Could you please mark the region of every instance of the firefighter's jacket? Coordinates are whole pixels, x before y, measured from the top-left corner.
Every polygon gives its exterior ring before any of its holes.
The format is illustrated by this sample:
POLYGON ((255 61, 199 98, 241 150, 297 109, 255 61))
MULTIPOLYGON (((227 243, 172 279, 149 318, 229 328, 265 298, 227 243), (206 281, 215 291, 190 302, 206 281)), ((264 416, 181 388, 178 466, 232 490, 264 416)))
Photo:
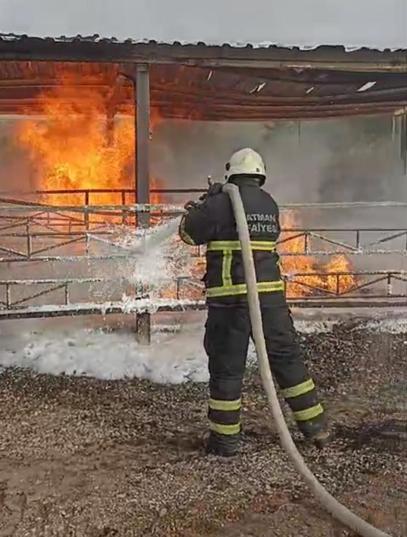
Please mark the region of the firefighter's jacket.
MULTIPOLYGON (((221 192, 207 197, 203 202, 192 208, 183 216, 180 226, 179 233, 183 241, 191 245, 207 245, 206 259, 207 269, 204 279, 208 305, 235 305, 247 303, 247 288, 245 282, 242 255, 230 198, 227 193, 221 192)), ((284 300, 284 284, 281 278, 278 255, 276 251, 276 242, 280 234, 279 213, 278 207, 273 198, 260 187, 257 179, 247 177, 241 177, 235 182, 239 187, 248 224, 257 277, 259 294, 262 305, 275 304, 284 300)))

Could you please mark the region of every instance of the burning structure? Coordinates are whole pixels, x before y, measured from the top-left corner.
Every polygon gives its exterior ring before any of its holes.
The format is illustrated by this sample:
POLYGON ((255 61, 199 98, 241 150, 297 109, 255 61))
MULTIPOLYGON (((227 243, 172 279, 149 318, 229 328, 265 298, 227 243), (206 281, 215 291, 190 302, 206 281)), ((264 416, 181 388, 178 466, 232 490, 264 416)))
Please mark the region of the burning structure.
MULTIPOLYGON (((38 199, 52 205, 81 205, 81 199, 77 192, 86 191, 93 192, 91 203, 98 205, 117 203, 117 191, 131 188, 134 172, 132 168, 135 138, 132 117, 128 115, 116 120, 105 117, 105 103, 100 93, 93 88, 85 88, 78 100, 77 89, 78 84, 67 68, 67 72, 61 72, 54 87, 40 92, 37 99, 42 120, 27 118, 21 122, 18 131, 18 143, 27 150, 37 175, 36 181, 42 194, 38 199)), ((343 255, 337 255, 324 264, 318 264, 318 260, 311 256, 299 255, 302 250, 302 239, 287 231, 282 237, 283 251, 292 255, 283 257, 282 264, 284 274, 309 274, 298 279, 299 283, 289 284, 289 295, 296 296, 310 295, 316 287, 333 292, 337 289, 337 280, 328 274, 337 272, 350 273, 352 269, 350 261, 343 255)), ((297 229, 302 226, 293 212, 286 212, 283 216, 284 229, 297 229)), ((353 275, 346 275, 339 282, 338 292, 346 291, 356 284, 353 275)), ((158 204, 166 201, 162 194, 151 193, 149 202, 158 204)), ((157 113, 150 123, 152 131, 159 120, 157 113)), ((153 190, 158 181, 151 179, 153 190)), ((164 297, 172 293, 163 290, 164 297)))
MULTIPOLYGON (((133 122, 129 119, 108 123, 109 119, 105 119, 105 125, 101 124, 105 115, 105 103, 103 98, 98 92, 91 89, 83 92, 79 101, 75 89, 76 85, 75 80, 70 80, 69 73, 60 75, 57 80, 57 85, 50 89, 41 91, 37 97, 39 110, 43 120, 27 119, 22 122, 18 134, 18 141, 28 152, 37 173, 37 181, 41 190, 63 190, 70 191, 81 190, 130 188, 131 184, 130 176, 134 150, 134 133, 133 122)), ((61 196, 45 200, 58 205, 69 204, 74 205, 80 201, 74 194, 70 198, 69 194, 64 197, 61 196)))
MULTIPOLYGON (((0 113, 25 117, 19 123, 18 142, 29 154, 35 172, 33 193, 2 193, 3 232, 23 225, 24 233, 3 233, 3 237, 15 242, 2 245, 3 263, 66 262, 73 254, 59 253, 65 245, 85 246, 83 252, 74 251, 75 263, 82 254, 89 260, 89 237, 111 237, 112 232, 100 224, 110 222, 148 225, 155 219, 179 213, 179 208, 169 206, 148 210, 144 204, 164 204, 168 194, 190 195, 189 189, 169 188, 164 179, 151 177, 148 146, 160 119, 219 121, 291 120, 299 123, 308 119, 383 114, 393 117, 402 158, 406 161, 407 124, 406 119, 407 91, 404 85, 406 65, 404 51, 382 52, 361 49, 351 53, 335 47, 322 47, 311 51, 270 47, 244 47, 142 43, 119 43, 92 38, 58 39, 39 39, 3 35, 0 39, 0 113), (24 241, 27 251, 15 244, 24 241)), ((392 292, 394 280, 405 285, 405 273, 392 271, 357 274, 350 255, 367 251, 361 240, 361 232, 386 231, 386 235, 378 238, 376 254, 381 243, 406 236, 406 230, 326 229, 330 234, 303 229, 298 213, 286 212, 283 218, 284 233, 280 245, 288 297, 296 303, 315 303, 322 298, 361 298, 359 291, 372 283, 385 282, 387 292, 372 296, 376 299, 391 296, 405 303, 405 297, 399 290, 392 292)), ((83 305, 73 304, 69 287, 75 284, 96 284, 102 277, 78 277, 74 267, 75 278, 67 279, 43 278, 40 283, 46 288, 27 296, 36 298, 62 288, 65 292, 63 304, 52 304, 48 311, 55 315, 76 312, 120 311, 119 300, 112 298, 108 304, 88 301, 83 305)), ((28 300, 25 295, 14 301, 10 298, 11 289, 20 285, 35 285, 35 280, 3 280, 4 295, 0 312, 5 317, 44 314, 44 310, 21 311, 28 300)), ((174 290, 161 292, 162 308, 201 307, 199 286, 180 296, 181 279, 174 282, 174 290)), ((201 268, 198 251, 197 264, 192 273, 196 280, 201 268)), ((22 190, 13 184, 9 190, 22 190)))
MULTIPOLYGON (((59 2, 2 0, 0 31, 30 32, 33 37, 10 35, 0 37, 0 114, 21 117, 19 133, 12 139, 29 154, 33 172, 28 189, 20 183, 24 173, 15 173, 0 195, 0 319, 8 318, 150 310, 152 304, 134 282, 121 282, 121 265, 135 262, 129 254, 134 242, 148 247, 137 264, 137 275, 152 282, 163 277, 178 246, 169 243, 165 258, 154 247, 155 233, 166 236, 165 226, 150 226, 148 236, 139 235, 133 224, 147 224, 179 212, 179 204, 154 207, 153 214, 144 212, 146 201, 167 201, 160 196, 187 195, 163 173, 155 186, 148 156, 154 116, 191 120, 292 120, 303 133, 305 119, 384 113, 389 119, 389 134, 405 156, 406 54, 396 48, 407 45, 401 2, 371 2, 365 11, 359 3, 313 2, 318 10, 298 2, 257 2, 227 6, 227 2, 182 3, 146 2, 134 17, 139 2, 59 2), (373 47, 378 50, 313 47, 318 43, 373 47), (90 35, 96 31, 117 40, 95 37, 57 38, 61 35, 90 35), (279 48, 265 42, 270 38, 297 48, 279 48), (123 238, 120 226, 105 226, 115 220, 130 232, 123 238), (131 41, 146 35, 162 43, 131 41), (172 39, 206 43, 181 45, 172 39), (130 300, 121 300, 124 289, 130 300), (122 247, 112 252, 112 243, 122 247)), ((206 419, 199 408, 205 396, 206 360, 199 352, 201 335, 194 331, 184 337, 161 339, 148 350, 139 348, 130 335, 77 332, 71 319, 63 332, 52 327, 52 335, 27 333, 27 327, 17 326, 22 345, 3 338, 1 383, 3 472, 1 525, 13 533, 200 535, 237 533, 324 534, 343 531, 317 510, 279 450, 274 429, 266 427, 257 375, 249 376, 245 398, 246 447, 242 459, 227 465, 198 457, 194 439, 206 419), (133 378, 141 376, 155 382, 189 382, 185 387, 154 386, 133 378)), ((405 413, 405 333, 389 334, 381 326, 356 326, 352 321, 325 334, 304 334, 304 341, 337 430, 337 440, 322 456, 302 446, 322 482, 353 509, 385 531, 402 536, 405 525, 405 445, 385 437, 393 420, 402 427, 405 413)), ((346 204, 338 191, 341 222, 332 217, 332 207, 288 207, 284 213, 285 233, 279 246, 292 304, 406 303, 405 275, 396 271, 389 250, 405 256, 406 230, 382 219, 383 205, 346 204), (373 218, 354 223, 348 212, 373 213, 373 218), (378 290, 362 295, 371 282, 378 282, 378 290), (372 271, 371 256, 381 259, 372 271), (308 210, 318 211, 313 221, 308 218, 308 210)), ((153 305, 157 309, 200 307, 199 289, 193 279, 177 280, 171 293, 153 305), (189 284, 189 302, 182 295, 189 284)), ((405 219, 405 204, 389 208, 405 219)), ((140 318, 148 329, 148 315, 140 318)))

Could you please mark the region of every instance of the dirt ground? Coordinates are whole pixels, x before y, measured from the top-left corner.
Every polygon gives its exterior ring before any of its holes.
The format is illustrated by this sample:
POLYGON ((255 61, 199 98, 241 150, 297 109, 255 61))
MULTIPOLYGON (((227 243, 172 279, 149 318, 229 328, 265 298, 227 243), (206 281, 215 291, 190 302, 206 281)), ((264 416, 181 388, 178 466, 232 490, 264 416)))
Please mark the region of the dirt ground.
MULTIPOLYGON (((206 430, 206 384, 163 386, 139 380, 103 381, 90 378, 40 375, 25 370, 6 369, 0 375, 0 536, 84 536, 88 537, 131 536, 238 537, 242 536, 287 537, 343 537, 356 535, 337 524, 319 507, 294 471, 279 446, 256 370, 249 371, 245 383, 243 424, 244 436, 241 455, 227 461, 203 454, 203 437, 206 430)), ((341 325, 326 333, 301 336, 310 366, 321 389, 335 434, 332 444, 321 452, 305 444, 295 431, 294 436, 306 461, 329 491, 367 520, 396 537, 407 536, 407 334, 374 333, 361 325, 341 325)))

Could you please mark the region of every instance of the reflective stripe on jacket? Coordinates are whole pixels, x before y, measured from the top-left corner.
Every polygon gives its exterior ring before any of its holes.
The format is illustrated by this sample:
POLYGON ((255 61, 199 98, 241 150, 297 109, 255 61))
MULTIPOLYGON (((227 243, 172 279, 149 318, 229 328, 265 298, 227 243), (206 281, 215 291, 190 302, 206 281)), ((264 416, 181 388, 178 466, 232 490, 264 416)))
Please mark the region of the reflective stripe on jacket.
MULTIPOLYGON (((226 193, 222 192, 206 198, 203 202, 189 210, 182 219, 179 232, 182 239, 188 244, 207 245, 207 271, 204 279, 207 292, 207 300, 209 304, 237 304, 247 301, 247 290, 245 282, 242 255, 234 217, 229 197, 226 193)), ((284 289, 279 266, 279 259, 276 249, 276 242, 280 234, 279 213, 277 204, 269 194, 261 189, 257 180, 249 177, 245 178, 240 177, 236 182, 240 190, 248 224, 258 283, 258 288, 262 302, 281 300, 284 289)))

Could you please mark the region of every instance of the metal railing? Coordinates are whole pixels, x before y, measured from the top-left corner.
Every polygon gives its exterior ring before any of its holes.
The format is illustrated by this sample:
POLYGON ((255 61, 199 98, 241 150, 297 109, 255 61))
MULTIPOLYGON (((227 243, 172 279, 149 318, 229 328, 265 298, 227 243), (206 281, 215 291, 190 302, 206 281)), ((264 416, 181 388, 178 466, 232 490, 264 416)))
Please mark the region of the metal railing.
MULTIPOLYGON (((159 221, 181 214, 183 210, 179 206, 166 204, 92 205, 92 194, 117 193, 121 202, 129 202, 126 196, 135 195, 132 189, 107 190, 102 189, 74 191, 36 191, 38 196, 76 193, 83 197, 84 206, 76 205, 56 206, 34 201, 17 200, 9 197, 0 199, 0 263, 8 263, 7 270, 15 263, 28 262, 70 262, 128 259, 133 255, 128 251, 111 251, 106 255, 96 255, 90 251, 90 242, 94 240, 110 242, 113 232, 104 223, 115 222, 133 229, 139 212, 150 212, 159 221), (70 250, 58 255, 58 249, 70 250)), ((290 274, 284 278, 286 295, 289 302, 300 307, 313 306, 356 306, 407 305, 407 272, 394 270, 379 270, 367 272, 309 272, 290 274)), ((92 289, 97 285, 110 286, 107 278, 79 278, 0 280, 0 318, 41 316, 41 312, 46 316, 92 312, 117 312, 123 310, 123 304, 114 297, 103 294, 111 302, 93 300, 92 289), (82 287, 84 302, 71 299, 73 287, 82 287), (33 286, 34 290, 22 296, 21 289, 33 286), (51 293, 59 293, 59 300, 52 304, 51 293)), ((286 228, 277 244, 281 257, 304 256, 330 256, 340 254, 351 256, 397 254, 404 257, 407 253, 407 228, 322 228, 314 229, 286 228)), ((167 290, 173 301, 160 305, 167 310, 204 307, 201 283, 182 276, 174 280, 172 290, 167 290)), ((200 193, 204 189, 155 189, 155 193, 200 193)), ((407 206, 395 203, 358 204, 325 204, 330 207, 357 206, 407 206)), ((286 208, 309 206, 321 208, 320 204, 293 204, 286 208)), ((194 256, 202 256, 205 248, 197 248, 192 251, 194 256)), ((140 292, 134 296, 141 298, 147 291, 140 292)), ((123 281, 118 287, 128 285, 123 281)))
MULTIPOLYGON (((75 314, 75 311, 85 313, 90 310, 94 311, 107 312, 112 304, 111 312, 126 311, 126 303, 117 299, 129 285, 125 279, 120 280, 105 278, 64 278, 54 279, 0 280, 0 319, 19 317, 41 316, 41 310, 47 316, 75 314), (39 298, 48 296, 57 291, 62 291, 62 297, 57 301, 38 304, 29 304, 39 298), (96 301, 91 295, 95 295, 93 287, 97 284, 102 284, 104 301, 96 301), (71 300, 71 289, 75 286, 82 286, 81 300, 71 300), (34 286, 34 290, 22 297, 13 298, 15 290, 34 286)), ((368 307, 390 305, 407 306, 407 271, 363 271, 361 272, 299 273, 284 277, 285 291, 288 302, 293 306, 304 307, 347 307, 351 306, 368 307), (336 284, 327 288, 313 282, 317 278, 323 278, 327 281, 335 280, 336 284), (355 283, 342 290, 342 280, 351 276, 355 283), (298 293, 298 286, 303 287, 306 292, 302 295, 298 293), (293 287, 297 290, 295 294, 290 294, 293 287)), ((169 287, 152 295, 146 286, 135 290, 132 296, 133 300, 148 300, 152 310, 167 300, 165 307, 166 311, 195 309, 204 307, 204 289, 201 282, 188 277, 180 277, 175 279, 169 287), (194 293, 191 297, 191 287, 194 293)))
POLYGON ((407 298, 407 271, 393 271, 380 270, 376 271, 334 272, 319 272, 311 273, 301 272, 284 277, 285 289, 285 293, 288 299, 298 298, 290 295, 290 286, 299 286, 311 292, 302 299, 306 300, 312 300, 316 298, 366 298, 373 300, 387 298, 407 298), (311 282, 316 278, 330 282, 329 287, 322 287, 311 282), (372 292, 372 288, 378 284, 384 284, 384 290, 372 292), (343 286, 343 279, 349 280, 350 277, 354 283, 351 285, 343 286), (400 284, 399 289, 395 291, 395 284, 400 284), (307 280, 311 280, 310 284, 307 280))
MULTIPOLYGON (((278 241, 277 246, 280 257, 307 256, 331 256, 341 254, 348 256, 377 255, 385 255, 394 254, 407 256, 407 229, 337 229, 327 228, 318 230, 288 229, 283 231, 282 239, 278 241), (355 239, 354 244, 332 239, 335 233, 354 235, 355 239), (362 244, 361 239, 362 235, 366 236, 380 233, 386 236, 362 244), (381 246, 399 239, 404 239, 400 247, 386 248, 381 246), (291 241, 296 241, 296 250, 290 250, 291 241), (313 246, 313 240, 318 241, 319 247, 313 246), (297 243, 301 238, 301 244, 297 243)), ((95 229, 91 231, 77 229, 65 231, 49 229, 45 231, 36 230, 35 226, 43 225, 32 219, 11 225, 0 227, 0 253, 7 254, 0 257, 0 262, 56 261, 73 260, 74 256, 64 255, 49 255, 52 251, 74 244, 81 245, 82 249, 75 257, 89 256, 90 241, 99 237, 107 238, 113 234, 112 230, 100 229, 95 229), (43 246, 44 242, 52 243, 43 246)), ((97 259, 109 259, 126 257, 130 254, 115 253, 108 256, 101 256, 97 259)), ((202 248, 194 249, 193 255, 201 257, 206 249, 202 248)))
POLYGON ((70 305, 70 287, 73 285, 86 285, 98 283, 106 283, 107 280, 100 278, 69 278, 64 279, 48 279, 4 280, 0 280, 0 288, 3 291, 0 300, 0 307, 11 310, 36 299, 43 297, 60 290, 64 291, 62 302, 57 302, 53 304, 45 304, 56 306, 61 304, 66 305, 70 305), (38 287, 43 290, 29 294, 23 298, 13 299, 12 294, 12 289, 31 286, 38 287))
MULTIPOLYGON (((0 258, 0 262, 12 262, 36 260, 50 261, 64 260, 64 256, 41 255, 72 244, 83 244, 83 250, 80 255, 87 256, 89 252, 89 236, 108 236, 111 232, 102 221, 92 221, 91 215, 119 217, 121 225, 125 225, 129 218, 137 219, 137 213, 149 211, 161 222, 167 218, 182 214, 182 209, 169 205, 136 205, 123 207, 111 206, 92 206, 88 207, 70 206, 63 207, 7 204, 0 207, 0 252, 7 255, 0 258), (47 241, 52 243, 35 248, 34 241, 47 241)), ((321 228, 315 229, 293 228, 283 228, 283 233, 277 245, 281 256, 330 256, 344 253, 348 256, 394 254, 407 255, 407 228, 375 228, 321 228), (295 250, 291 247, 295 240, 295 250)), ((194 255, 202 255, 203 249, 197 249, 194 255)), ((112 257, 122 257, 119 253, 112 257)))
MULTIPOLYGON (((4 196, 13 197, 17 196, 22 197, 51 197, 57 195, 59 196, 64 195, 72 197, 72 195, 77 195, 82 197, 82 205, 89 205, 92 200, 92 195, 116 195, 121 201, 123 205, 127 205, 128 197, 134 198, 129 202, 134 203, 134 199, 136 192, 136 188, 117 188, 113 189, 101 188, 92 189, 37 189, 25 192, 23 191, 0 191, 0 196, 4 196)), ((203 193, 208 190, 204 188, 154 188, 154 187, 150 189, 150 194, 196 194, 203 193)))
MULTIPOLYGON (((12 190, 6 191, 0 191, 0 197, 14 198, 17 196, 21 201, 25 198, 38 199, 38 197, 48 197, 50 202, 53 196, 70 196, 75 195, 80 196, 79 205, 87 206, 92 204, 92 197, 95 195, 117 195, 118 201, 123 205, 134 203, 136 188, 117 188, 113 189, 103 188, 89 188, 87 189, 37 189, 25 192, 12 190)), ((407 208, 407 202, 399 201, 381 201, 371 202, 354 201, 350 202, 307 202, 282 204, 281 209, 301 209, 306 208, 329 209, 365 208, 402 207, 407 208)), ((174 195, 183 194, 187 195, 194 194, 201 194, 206 192, 208 188, 161 188, 151 187, 150 194, 174 195)))
POLYGON ((344 254, 348 255, 397 254, 407 254, 407 228, 383 228, 376 227, 372 228, 329 228, 307 229, 283 229, 283 236, 278 242, 280 255, 290 256, 295 255, 329 255, 344 254), (398 240, 403 243, 398 248, 388 249, 381 248, 381 246, 398 240), (317 249, 312 246, 316 243, 326 246, 335 247, 335 249, 317 249), (294 240, 297 246, 300 241, 301 248, 296 248, 295 252, 290 251, 290 245, 294 240), (374 234, 385 235, 373 240, 368 239, 366 243, 363 239, 374 234), (347 241, 335 239, 334 235, 347 236, 347 241), (288 245, 288 250, 283 247, 288 245))

